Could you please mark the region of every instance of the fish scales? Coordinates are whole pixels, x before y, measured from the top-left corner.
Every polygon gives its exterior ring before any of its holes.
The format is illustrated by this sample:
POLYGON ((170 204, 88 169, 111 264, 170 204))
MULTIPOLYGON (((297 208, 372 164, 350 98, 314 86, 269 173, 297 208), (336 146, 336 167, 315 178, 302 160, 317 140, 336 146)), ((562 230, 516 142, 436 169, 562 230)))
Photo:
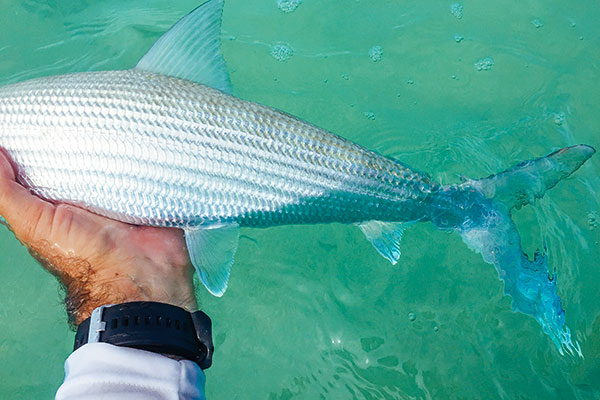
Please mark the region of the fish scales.
POLYGON ((390 220, 399 214, 398 206, 421 199, 436 188, 426 178, 400 164, 279 111, 232 97, 210 88, 180 79, 136 70, 80 73, 39 79, 0 88, 0 122, 4 128, 0 143, 20 166, 19 179, 41 197, 81 205, 102 214, 128 222, 162 226, 183 226, 233 221, 250 227, 289 223, 354 222, 373 219, 390 220))

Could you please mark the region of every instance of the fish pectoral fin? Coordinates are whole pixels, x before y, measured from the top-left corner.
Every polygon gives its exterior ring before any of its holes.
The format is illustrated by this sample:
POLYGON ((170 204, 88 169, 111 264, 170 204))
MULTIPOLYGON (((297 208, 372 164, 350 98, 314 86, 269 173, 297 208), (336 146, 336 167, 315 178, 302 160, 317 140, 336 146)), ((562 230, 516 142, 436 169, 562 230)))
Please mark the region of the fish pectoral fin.
POLYGON ((220 298, 226 291, 231 268, 237 248, 239 237, 239 225, 236 223, 228 223, 203 227, 185 228, 185 236, 187 247, 191 261, 195 268, 202 282, 210 293, 220 298))
POLYGON ((365 236, 380 254, 394 265, 396 264, 401 254, 399 245, 406 223, 371 221, 361 223, 357 224, 365 236))
POLYGON ((220 51, 221 19, 223 7, 223 0, 208 0, 180 20, 164 34, 158 40, 136 65, 137 69, 176 77, 212 87, 231 95, 231 85, 225 62, 220 51))

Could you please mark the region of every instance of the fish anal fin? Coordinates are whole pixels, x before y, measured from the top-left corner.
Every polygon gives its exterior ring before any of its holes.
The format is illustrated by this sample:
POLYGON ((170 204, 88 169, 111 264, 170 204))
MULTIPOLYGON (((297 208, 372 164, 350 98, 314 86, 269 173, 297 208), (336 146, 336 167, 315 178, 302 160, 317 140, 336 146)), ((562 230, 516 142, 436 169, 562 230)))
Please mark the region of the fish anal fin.
POLYGON ((239 225, 235 223, 224 224, 189 228, 185 229, 185 235, 186 243, 192 264, 193 264, 202 282, 210 293, 220 298, 226 291, 231 268, 237 248, 239 237, 239 225))
POLYGON ((221 19, 223 6, 223 0, 208 0, 184 17, 159 38, 149 51, 142 58, 136 66, 137 69, 176 77, 212 87, 227 93, 231 95, 231 85, 226 66, 220 51, 221 19))
POLYGON ((382 256, 395 265, 397 262, 401 254, 399 245, 405 225, 404 223, 392 222, 368 221, 358 224, 358 226, 369 241, 382 256))

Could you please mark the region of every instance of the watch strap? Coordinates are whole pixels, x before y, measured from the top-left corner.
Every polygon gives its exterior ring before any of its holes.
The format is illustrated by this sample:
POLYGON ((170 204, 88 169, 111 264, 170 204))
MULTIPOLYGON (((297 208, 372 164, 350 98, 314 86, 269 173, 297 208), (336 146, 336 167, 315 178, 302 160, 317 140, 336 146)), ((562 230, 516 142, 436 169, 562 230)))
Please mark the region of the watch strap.
POLYGON ((143 301, 101 306, 95 309, 90 317, 82 322, 79 326, 75 338, 74 351, 87 343, 102 342, 114 345, 134 348, 164 354, 178 356, 196 362, 203 370, 211 366, 214 347, 212 341, 211 320, 204 312, 198 311, 191 313, 179 307, 163 303, 143 301))

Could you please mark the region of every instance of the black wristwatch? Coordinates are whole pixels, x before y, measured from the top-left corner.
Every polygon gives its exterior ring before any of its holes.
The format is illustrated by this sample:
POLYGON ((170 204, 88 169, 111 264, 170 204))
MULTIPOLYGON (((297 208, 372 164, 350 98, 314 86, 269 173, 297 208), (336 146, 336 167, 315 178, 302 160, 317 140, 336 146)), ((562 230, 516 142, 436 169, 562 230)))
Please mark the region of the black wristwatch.
POLYGON ((173 305, 155 302, 130 302, 114 305, 106 305, 96 308, 90 317, 85 320, 79 325, 75 338, 74 351, 87 343, 102 342, 114 345, 134 348, 183 358, 196 362, 203 370, 208 368, 212 365, 213 347, 210 318, 203 311, 190 312, 173 305))

